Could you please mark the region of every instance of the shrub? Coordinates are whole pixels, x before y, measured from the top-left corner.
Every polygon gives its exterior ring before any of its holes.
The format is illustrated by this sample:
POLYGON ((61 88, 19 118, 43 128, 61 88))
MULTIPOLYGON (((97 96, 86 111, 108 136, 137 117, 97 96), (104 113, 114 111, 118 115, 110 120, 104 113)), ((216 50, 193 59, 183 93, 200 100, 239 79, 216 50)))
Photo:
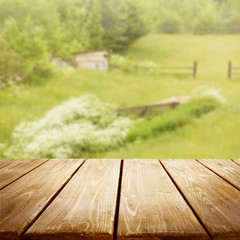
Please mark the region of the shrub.
POLYGON ((182 30, 182 21, 180 17, 176 14, 170 13, 172 14, 167 14, 160 23, 158 27, 158 31, 160 32, 167 33, 180 33, 182 30))
POLYGON ((47 112, 44 117, 32 122, 24 122, 15 128, 12 137, 12 145, 5 151, 5 155, 9 157, 34 158, 44 157, 53 158, 59 158, 80 157, 85 152, 90 152, 103 151, 107 149, 121 145, 126 138, 131 121, 125 117, 119 117, 115 112, 114 106, 102 103, 93 95, 86 95, 82 97, 69 100, 47 112))
POLYGON ((146 138, 150 136, 154 135, 168 131, 173 131, 180 127, 181 127, 192 122, 194 118, 202 116, 202 115, 212 111, 220 104, 215 98, 208 96, 204 96, 202 97, 196 98, 188 102, 181 105, 175 109, 166 111, 159 115, 155 115, 150 119, 145 118, 140 121, 136 124, 134 126, 130 131, 127 138, 128 141, 133 141, 138 138, 146 138))

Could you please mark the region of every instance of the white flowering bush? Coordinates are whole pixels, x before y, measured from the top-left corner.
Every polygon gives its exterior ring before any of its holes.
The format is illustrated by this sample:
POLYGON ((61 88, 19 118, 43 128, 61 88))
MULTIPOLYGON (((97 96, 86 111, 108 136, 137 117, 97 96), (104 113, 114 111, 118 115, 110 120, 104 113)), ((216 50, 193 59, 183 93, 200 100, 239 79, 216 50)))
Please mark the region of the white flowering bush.
POLYGON ((131 122, 131 120, 126 117, 120 117, 116 114, 114 105, 105 104, 101 103, 98 98, 93 95, 84 95, 83 97, 71 99, 47 112, 44 117, 32 122, 23 122, 16 127, 12 135, 12 144, 5 152, 6 157, 37 158, 43 157, 56 158, 60 158, 81 157, 81 154, 88 152, 104 151, 108 148, 119 146, 123 143, 128 133, 131 122))
POLYGON ((223 103, 227 101, 226 100, 223 94, 221 89, 219 87, 217 90, 217 88, 206 85, 204 86, 200 86, 193 90, 193 96, 197 97, 202 96, 208 96, 212 97, 218 101, 223 103))

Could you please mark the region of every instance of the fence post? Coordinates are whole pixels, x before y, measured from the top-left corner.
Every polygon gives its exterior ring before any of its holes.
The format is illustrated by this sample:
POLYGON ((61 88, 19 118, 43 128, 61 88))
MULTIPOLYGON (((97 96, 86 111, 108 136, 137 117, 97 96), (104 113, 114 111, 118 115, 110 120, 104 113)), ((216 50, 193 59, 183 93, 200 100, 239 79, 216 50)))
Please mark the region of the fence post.
POLYGON ((198 62, 196 61, 194 61, 193 68, 193 76, 195 79, 197 74, 197 70, 198 62))
POLYGON ((231 79, 232 71, 232 63, 233 62, 229 61, 228 66, 228 78, 231 79))

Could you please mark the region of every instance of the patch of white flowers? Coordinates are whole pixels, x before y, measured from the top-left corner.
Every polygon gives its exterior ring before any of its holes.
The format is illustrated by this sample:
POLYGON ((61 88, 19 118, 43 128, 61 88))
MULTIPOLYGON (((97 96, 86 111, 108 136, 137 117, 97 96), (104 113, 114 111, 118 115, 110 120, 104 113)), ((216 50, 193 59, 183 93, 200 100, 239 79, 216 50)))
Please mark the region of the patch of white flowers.
POLYGON ((83 97, 71 99, 47 112, 44 117, 32 122, 23 122, 16 127, 12 135, 12 145, 6 150, 5 155, 8 157, 35 158, 45 157, 54 158, 58 158, 81 157, 82 152, 90 152, 103 151, 110 147, 115 147, 122 144, 126 137, 130 127, 131 123, 130 118, 117 116, 114 105, 105 104, 101 103, 98 98, 93 95, 84 95, 83 97))
POLYGON ((223 94, 221 89, 218 89, 214 87, 206 86, 200 86, 193 90, 193 95, 197 97, 202 96, 210 96, 214 98, 220 102, 226 102, 226 100, 223 94))

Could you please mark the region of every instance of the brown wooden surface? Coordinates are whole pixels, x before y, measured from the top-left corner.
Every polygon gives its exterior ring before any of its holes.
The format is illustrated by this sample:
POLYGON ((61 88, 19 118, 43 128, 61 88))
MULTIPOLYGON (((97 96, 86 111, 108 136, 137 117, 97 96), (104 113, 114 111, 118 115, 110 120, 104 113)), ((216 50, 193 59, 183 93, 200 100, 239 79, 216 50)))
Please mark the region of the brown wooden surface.
POLYGON ((240 165, 240 159, 232 159, 232 162, 233 160, 236 164, 240 165))
POLYGON ((120 160, 87 160, 84 164, 63 190, 45 212, 40 217, 31 228, 27 232, 28 239, 59 239, 59 235, 63 239, 113 239, 113 232, 115 212, 120 166, 120 160))
POLYGON ((173 108, 177 106, 190 100, 191 100, 191 97, 187 96, 184 96, 180 97, 174 97, 167 99, 161 101, 154 104, 143 105, 128 107, 116 109, 119 114, 135 114, 142 115, 146 114, 148 110, 163 110, 169 108, 173 108))
POLYGON ((175 239, 208 239, 208 236, 172 182, 160 164, 157 160, 134 160, 124 160, 120 207, 119 213, 118 232, 118 239, 150 239, 159 237, 159 239, 170 239, 172 236, 175 239))
POLYGON ((238 190, 208 169, 196 161, 192 160, 172 160, 169 159, 165 160, 161 160, 164 166, 174 180, 177 185, 202 222, 214 239, 232 239, 236 240, 240 238, 240 191, 238 190))
POLYGON ((0 159, 0 168, 12 176, 15 171, 17 177, 21 172, 25 174, 16 179, 0 191, 0 240, 11 239, 54 240, 59 239, 64 240, 87 239, 164 239, 169 240, 182 239, 209 239, 240 240, 240 202, 239 179, 240 159, 214 159, 186 160, 182 159, 150 160, 143 159, 117 160, 94 160, 68 159, 64 160, 52 159, 32 169, 31 165, 44 160, 0 159))
POLYGON ((17 160, 18 159, 0 159, 0 169, 8 165, 17 160))
MULTIPOLYGON (((11 160, 11 163, 6 165, 0 169, 0 189, 1 189, 17 179, 21 177, 26 174, 33 169, 39 166, 48 160, 46 159, 29 159, 21 160, 23 159, 20 159, 16 160, 11 160)), ((3 161, 6 163, 9 161, 3 161)))
POLYGON ((1 201, 0 210, 1 215, 0 224, 0 239, 17 239, 38 215, 41 211, 56 193, 68 180, 74 172, 81 164, 82 160, 54 160, 50 160, 16 181, 0 191, 0 203, 1 201))
POLYGON ((210 169, 217 174, 230 183, 240 190, 240 166, 239 166, 229 159, 199 159, 196 161, 198 161, 210 169))

